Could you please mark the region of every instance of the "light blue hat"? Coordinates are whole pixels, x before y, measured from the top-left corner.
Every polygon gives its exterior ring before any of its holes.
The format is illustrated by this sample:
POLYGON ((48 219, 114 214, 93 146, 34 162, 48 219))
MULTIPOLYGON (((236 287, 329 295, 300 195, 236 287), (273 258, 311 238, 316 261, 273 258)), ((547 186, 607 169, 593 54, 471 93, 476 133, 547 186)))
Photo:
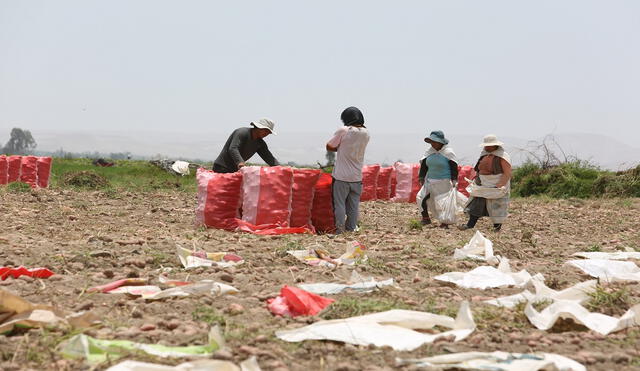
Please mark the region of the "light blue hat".
POLYGON ((449 140, 445 138, 445 136, 443 132, 438 130, 439 131, 432 131, 429 136, 424 139, 425 142, 429 142, 432 141, 440 143, 444 145, 448 144, 449 140))

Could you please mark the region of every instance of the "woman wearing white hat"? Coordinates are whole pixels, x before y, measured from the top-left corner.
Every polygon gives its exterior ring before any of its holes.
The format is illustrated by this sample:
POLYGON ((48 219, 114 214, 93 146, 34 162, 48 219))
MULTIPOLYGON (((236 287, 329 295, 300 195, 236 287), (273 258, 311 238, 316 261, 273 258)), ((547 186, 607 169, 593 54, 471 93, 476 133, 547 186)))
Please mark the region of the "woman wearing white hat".
POLYGON ((510 182, 512 169, 510 157, 504 150, 502 142, 497 139, 496 135, 491 134, 484 136, 483 141, 479 146, 483 148, 479 159, 475 167, 476 172, 480 175, 476 176, 475 184, 482 186, 471 190, 469 200, 464 211, 470 216, 467 224, 459 226, 459 229, 464 230, 474 228, 479 218, 486 216, 490 217, 493 223, 494 230, 499 231, 508 215, 508 211, 510 192, 510 182), (499 192, 482 192, 481 189, 496 188, 500 190, 499 192))

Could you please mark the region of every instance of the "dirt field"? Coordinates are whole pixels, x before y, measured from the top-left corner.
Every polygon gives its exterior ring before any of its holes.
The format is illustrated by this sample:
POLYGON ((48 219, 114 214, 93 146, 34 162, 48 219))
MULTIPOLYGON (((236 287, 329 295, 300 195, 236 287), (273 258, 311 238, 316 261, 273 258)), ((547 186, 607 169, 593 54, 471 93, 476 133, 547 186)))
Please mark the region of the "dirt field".
MULTIPOLYGON (((451 352, 472 351, 556 352, 582 362, 591 370, 625 370, 640 366, 640 328, 626 330, 602 337, 577 325, 566 324, 545 333, 534 328, 520 310, 507 310, 480 303, 484 300, 523 291, 517 288, 478 290, 467 290, 438 283, 431 277, 447 271, 468 271, 479 264, 468 261, 453 261, 453 250, 469 241, 474 231, 411 228, 410 220, 418 218, 414 205, 373 202, 363 204, 361 232, 336 238, 305 235, 269 237, 194 228, 195 195, 180 192, 120 194, 63 190, 16 193, 0 192, 0 266, 48 267, 59 275, 43 281, 29 278, 0 280, 1 286, 37 304, 52 303, 70 312, 88 308, 102 316, 104 326, 85 331, 94 337, 176 345, 204 344, 210 323, 222 323, 229 348, 215 357, 239 362, 255 354, 264 370, 376 370, 396 368, 395 357, 415 358, 451 352), (274 337, 275 330, 302 326, 325 317, 348 317, 361 312, 403 308, 454 315, 461 301, 469 299, 478 330, 461 342, 441 341, 410 352, 395 352, 390 349, 347 345, 341 343, 312 341, 288 344, 274 337), (353 267, 341 267, 335 270, 306 266, 283 252, 319 242, 337 256, 344 251, 344 243, 353 240, 361 241, 369 250, 370 261, 354 268, 360 273, 381 279, 394 278, 399 286, 368 294, 337 294, 335 307, 313 318, 287 319, 274 317, 266 308, 265 299, 275 296, 282 286, 305 282, 346 282, 353 267), (122 295, 84 293, 86 288, 126 277, 148 277, 156 285, 160 268, 172 267, 171 278, 192 280, 210 279, 231 284, 242 291, 235 296, 195 296, 150 302, 122 295), (190 248, 235 252, 247 261, 234 269, 200 268, 186 272, 175 254, 176 244, 190 248)), ((532 274, 543 273, 550 288, 562 289, 588 278, 563 264, 572 253, 580 251, 612 251, 626 247, 640 249, 640 200, 573 200, 517 199, 512 202, 511 216, 501 232, 484 234, 494 242, 495 253, 511 258, 512 269, 526 269, 532 274)), ((56 347, 73 333, 64 328, 34 329, 9 336, 0 336, 0 369, 89 369, 87 363, 62 359, 56 347)), ((640 284, 606 288, 613 293, 623 290, 626 307, 611 309, 617 317, 640 298, 640 284)), ((134 358, 174 365, 182 361, 135 356, 134 358)), ((485 219, 478 224, 483 233, 490 228, 485 219)))

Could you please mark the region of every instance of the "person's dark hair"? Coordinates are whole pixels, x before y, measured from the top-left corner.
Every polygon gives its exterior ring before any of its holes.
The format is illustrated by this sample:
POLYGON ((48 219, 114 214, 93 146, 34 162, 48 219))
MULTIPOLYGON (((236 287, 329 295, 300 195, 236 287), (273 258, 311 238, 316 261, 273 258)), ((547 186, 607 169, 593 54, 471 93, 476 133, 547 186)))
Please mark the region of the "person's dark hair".
POLYGON ((343 111, 341 115, 341 119, 345 126, 363 126, 365 121, 364 122, 364 117, 361 111, 357 108, 352 106, 347 108, 343 111))

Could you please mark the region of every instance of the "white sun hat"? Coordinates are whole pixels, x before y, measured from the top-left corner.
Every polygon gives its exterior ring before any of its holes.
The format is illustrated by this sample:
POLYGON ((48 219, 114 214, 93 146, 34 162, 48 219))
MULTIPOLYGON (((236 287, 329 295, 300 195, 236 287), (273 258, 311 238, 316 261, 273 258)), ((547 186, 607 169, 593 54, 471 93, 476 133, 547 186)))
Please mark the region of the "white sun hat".
POLYGON ((250 123, 257 128, 266 129, 268 129, 273 135, 277 135, 275 131, 274 132, 275 123, 270 119, 266 118, 262 118, 258 120, 250 123))
POLYGON ((484 135, 483 142, 478 146, 482 147, 491 146, 502 146, 505 144, 504 143, 498 140, 496 135, 494 134, 489 134, 485 136, 484 135))

